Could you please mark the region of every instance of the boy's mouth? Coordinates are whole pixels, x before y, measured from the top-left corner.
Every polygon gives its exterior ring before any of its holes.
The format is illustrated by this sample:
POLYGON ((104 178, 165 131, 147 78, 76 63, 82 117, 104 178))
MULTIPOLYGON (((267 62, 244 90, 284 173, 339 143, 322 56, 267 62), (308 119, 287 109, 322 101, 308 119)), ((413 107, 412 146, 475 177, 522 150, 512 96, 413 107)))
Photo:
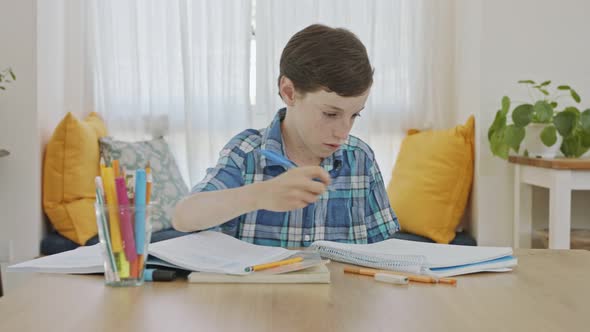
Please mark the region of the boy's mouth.
POLYGON ((324 145, 334 150, 338 149, 340 146, 340 144, 330 144, 324 143, 324 145))

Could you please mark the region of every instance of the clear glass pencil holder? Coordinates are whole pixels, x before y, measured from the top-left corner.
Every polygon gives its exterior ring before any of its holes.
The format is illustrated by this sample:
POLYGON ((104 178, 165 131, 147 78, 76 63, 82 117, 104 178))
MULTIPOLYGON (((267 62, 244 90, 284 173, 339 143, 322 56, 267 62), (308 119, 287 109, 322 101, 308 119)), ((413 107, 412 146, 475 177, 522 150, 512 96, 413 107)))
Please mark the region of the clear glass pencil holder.
POLYGON ((104 268, 105 285, 117 287, 138 286, 143 285, 145 267, 148 254, 148 248, 151 238, 151 228, 150 217, 151 205, 133 206, 102 205, 95 202, 95 211, 104 268))

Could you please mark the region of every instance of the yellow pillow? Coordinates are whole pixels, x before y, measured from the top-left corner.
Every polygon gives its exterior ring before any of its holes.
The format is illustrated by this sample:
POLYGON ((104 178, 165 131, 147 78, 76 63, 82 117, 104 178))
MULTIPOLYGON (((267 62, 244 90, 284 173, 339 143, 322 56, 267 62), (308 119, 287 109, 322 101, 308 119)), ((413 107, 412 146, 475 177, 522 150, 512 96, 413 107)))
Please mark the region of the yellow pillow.
POLYGON ((99 175, 99 147, 98 138, 106 135, 106 129, 103 121, 94 111, 83 121, 78 120, 73 114, 68 113, 56 128, 46 147, 43 169, 43 206, 46 214, 56 230, 65 237, 81 245, 85 244, 87 240, 97 234, 97 230, 94 211, 95 193, 94 178, 99 175))
POLYGON ((426 237, 431 239, 438 243, 448 243, 454 239, 456 228, 459 224, 465 209, 472 184, 474 168, 474 117, 470 116, 466 124, 447 130, 439 130, 410 133, 402 143, 387 191, 392 207, 398 218, 402 231, 426 237))

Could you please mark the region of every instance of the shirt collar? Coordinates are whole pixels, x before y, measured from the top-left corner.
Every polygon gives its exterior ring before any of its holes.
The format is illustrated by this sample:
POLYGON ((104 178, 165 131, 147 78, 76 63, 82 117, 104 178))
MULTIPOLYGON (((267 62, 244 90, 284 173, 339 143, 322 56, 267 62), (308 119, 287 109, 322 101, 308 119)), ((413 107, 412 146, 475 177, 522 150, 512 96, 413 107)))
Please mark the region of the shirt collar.
MULTIPOLYGON (((282 108, 277 112, 269 126, 265 130, 261 140, 261 149, 272 151, 287 158, 284 148, 281 130, 281 123, 285 118, 287 110, 286 108, 282 108)), ((343 155, 342 148, 340 148, 331 155, 323 159, 320 165, 322 167, 327 171, 339 168, 342 164, 343 155)), ((266 158, 264 155, 260 155, 262 168, 273 166, 280 166, 282 165, 266 158)))

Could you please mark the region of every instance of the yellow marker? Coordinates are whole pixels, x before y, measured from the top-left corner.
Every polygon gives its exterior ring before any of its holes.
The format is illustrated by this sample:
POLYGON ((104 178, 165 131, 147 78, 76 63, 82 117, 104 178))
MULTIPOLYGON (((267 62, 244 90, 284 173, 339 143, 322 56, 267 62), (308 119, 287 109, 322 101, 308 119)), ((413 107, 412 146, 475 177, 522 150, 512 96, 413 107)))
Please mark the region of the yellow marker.
POLYGON ((116 254, 116 260, 118 272, 121 279, 129 278, 130 276, 130 265, 128 261, 127 261, 123 252, 116 254))
POLYGON ((120 230, 118 207, 118 203, 115 188, 115 184, 113 170, 111 167, 106 167, 104 170, 104 175, 103 184, 104 186, 108 209, 111 239, 112 243, 112 248, 113 252, 117 253, 122 252, 123 248, 121 235, 120 230))

